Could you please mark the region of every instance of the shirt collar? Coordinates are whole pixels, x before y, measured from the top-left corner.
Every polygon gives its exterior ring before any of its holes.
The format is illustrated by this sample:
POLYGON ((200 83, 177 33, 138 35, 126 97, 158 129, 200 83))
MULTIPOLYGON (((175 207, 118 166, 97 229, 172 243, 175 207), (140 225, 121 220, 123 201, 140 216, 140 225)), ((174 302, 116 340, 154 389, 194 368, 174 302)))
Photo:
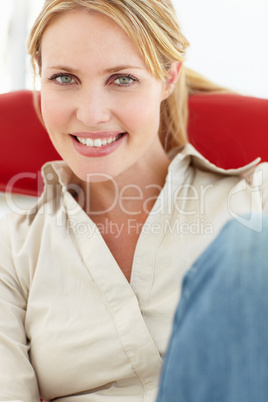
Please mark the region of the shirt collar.
POLYGON ((38 199, 36 204, 28 211, 28 222, 31 222, 34 217, 43 204, 55 198, 59 201, 59 193, 63 194, 67 191, 71 193, 80 189, 79 183, 79 179, 75 175, 69 167, 66 162, 61 160, 62 161, 54 161, 48 162, 43 165, 41 169, 41 174, 43 179, 44 185, 43 191, 41 195, 38 199))
POLYGON ((183 161, 189 165, 204 171, 230 176, 242 176, 248 173, 254 169, 258 165, 262 158, 257 158, 248 164, 245 165, 238 168, 228 169, 221 168, 210 162, 202 155, 189 143, 188 143, 182 147, 178 147, 172 150, 169 154, 171 161, 169 168, 169 170, 174 171, 174 167, 179 163, 183 161))

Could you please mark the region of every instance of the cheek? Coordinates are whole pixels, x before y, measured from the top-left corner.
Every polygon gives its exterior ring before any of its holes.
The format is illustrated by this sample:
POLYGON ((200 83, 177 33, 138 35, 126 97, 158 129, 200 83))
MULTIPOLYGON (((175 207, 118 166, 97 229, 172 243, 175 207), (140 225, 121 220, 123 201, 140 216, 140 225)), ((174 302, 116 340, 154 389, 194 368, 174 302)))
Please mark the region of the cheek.
POLYGON ((44 122, 49 133, 59 130, 63 129, 67 126, 70 116, 70 112, 65 104, 52 96, 49 96, 49 94, 41 92, 41 110, 44 122))
POLYGON ((160 115, 160 106, 161 102, 157 92, 154 96, 148 96, 148 92, 143 95, 136 98, 131 98, 122 103, 121 108, 119 108, 121 117, 123 114, 125 124, 133 131, 142 131, 150 129, 151 130, 158 130, 160 115))

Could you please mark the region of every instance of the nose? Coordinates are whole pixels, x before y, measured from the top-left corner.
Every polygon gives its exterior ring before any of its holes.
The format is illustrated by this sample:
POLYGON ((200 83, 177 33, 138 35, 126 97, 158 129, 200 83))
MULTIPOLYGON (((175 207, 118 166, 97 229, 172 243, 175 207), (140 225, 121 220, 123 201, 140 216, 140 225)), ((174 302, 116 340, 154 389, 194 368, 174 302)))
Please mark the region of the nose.
POLYGON ((102 124, 110 121, 111 117, 111 113, 109 105, 109 100, 107 95, 104 90, 100 89, 88 88, 79 91, 79 94, 76 99, 76 118, 85 125, 92 128, 102 124))

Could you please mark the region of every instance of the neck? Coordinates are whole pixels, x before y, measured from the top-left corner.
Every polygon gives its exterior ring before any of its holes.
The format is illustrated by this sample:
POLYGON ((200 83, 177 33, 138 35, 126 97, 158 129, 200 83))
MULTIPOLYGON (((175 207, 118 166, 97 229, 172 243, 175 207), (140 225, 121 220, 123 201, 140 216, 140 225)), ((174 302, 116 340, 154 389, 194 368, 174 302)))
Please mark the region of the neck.
POLYGON ((142 216, 146 217, 151 210, 160 192, 164 185, 170 161, 163 150, 163 154, 155 160, 143 166, 142 161, 136 164, 111 181, 88 183, 83 182, 83 187, 84 193, 89 195, 86 203, 87 207, 85 210, 90 217, 95 217, 94 220, 107 218, 113 220, 124 220, 133 217, 142 216))

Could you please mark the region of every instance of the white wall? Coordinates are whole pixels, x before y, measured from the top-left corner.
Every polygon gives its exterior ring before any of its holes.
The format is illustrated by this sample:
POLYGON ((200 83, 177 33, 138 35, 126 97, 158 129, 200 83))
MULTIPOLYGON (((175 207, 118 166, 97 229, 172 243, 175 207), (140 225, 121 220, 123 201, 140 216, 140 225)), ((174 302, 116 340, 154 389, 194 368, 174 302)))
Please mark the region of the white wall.
POLYGON ((30 28, 32 24, 43 4, 43 0, 9 0, 0 2, 0 74, 1 78, 0 83, 0 93, 26 88, 32 88, 33 79, 28 76, 30 75, 29 60, 27 57, 26 46, 26 39, 30 28))
POLYGON ((173 0, 184 34, 190 42, 191 46, 187 54, 188 62, 186 63, 190 68, 194 69, 220 84, 229 87, 242 93, 264 98, 268 98, 268 0, 173 0))

